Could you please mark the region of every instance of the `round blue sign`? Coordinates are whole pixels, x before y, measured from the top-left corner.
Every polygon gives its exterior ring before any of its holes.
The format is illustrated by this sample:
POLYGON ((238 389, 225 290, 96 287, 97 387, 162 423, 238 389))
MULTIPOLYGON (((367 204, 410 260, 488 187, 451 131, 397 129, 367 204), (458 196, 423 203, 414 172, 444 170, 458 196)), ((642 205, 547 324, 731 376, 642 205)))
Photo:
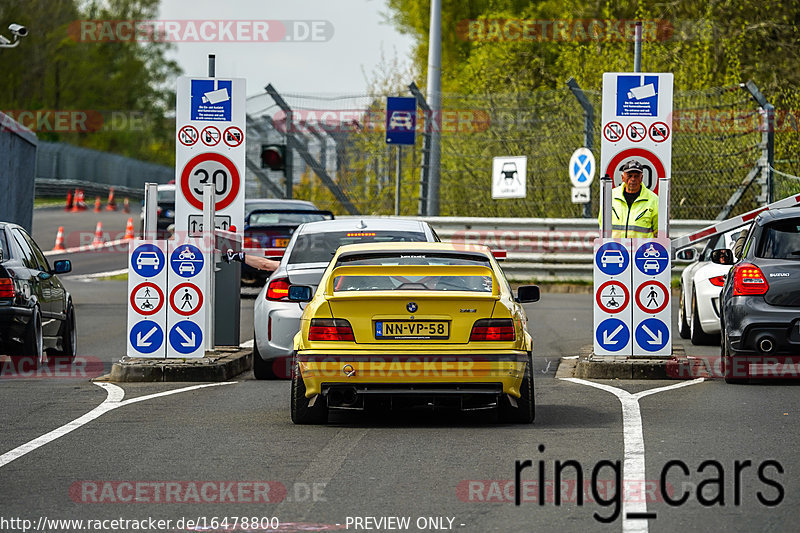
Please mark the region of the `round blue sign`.
POLYGON ((134 249, 130 259, 132 267, 135 273, 142 277, 148 278, 155 276, 161 272, 165 264, 165 256, 161 249, 152 244, 143 244, 134 249))
POLYGON ((628 345, 630 338, 630 332, 627 324, 620 320, 615 318, 609 318, 600 323, 595 333, 598 344, 604 349, 611 352, 616 352, 622 350, 628 345))
POLYGON ((196 246, 188 244, 178 246, 172 253, 170 260, 171 266, 173 271, 180 276, 186 278, 190 278, 199 274, 202 270, 204 263, 204 259, 202 254, 196 246))
POLYGON ((145 320, 135 324, 131 329, 129 337, 132 347, 137 351, 144 354, 150 354, 158 350, 163 344, 164 338, 164 334, 160 325, 155 322, 149 320, 145 320))
POLYGON ((657 275, 664 271, 669 265, 669 255, 664 246, 659 243, 654 241, 650 241, 643 244, 637 249, 634 258, 634 262, 638 270, 646 275, 657 275))
POLYGON ((661 350, 670 340, 670 334, 668 326, 661 320, 654 318, 648 318, 640 323, 636 328, 635 337, 637 344, 643 349, 647 351, 654 352, 661 350))
POLYGON ((186 320, 179 322, 172 327, 169 333, 169 342, 171 347, 178 352, 184 354, 188 354, 194 352, 202 345, 203 339, 203 334, 199 325, 191 321, 186 320))
POLYGON ((626 270, 629 264, 630 258, 628 251, 623 244, 616 242, 609 242, 602 245, 598 250, 595 257, 595 261, 600 271, 607 275, 612 276, 620 274, 626 270))

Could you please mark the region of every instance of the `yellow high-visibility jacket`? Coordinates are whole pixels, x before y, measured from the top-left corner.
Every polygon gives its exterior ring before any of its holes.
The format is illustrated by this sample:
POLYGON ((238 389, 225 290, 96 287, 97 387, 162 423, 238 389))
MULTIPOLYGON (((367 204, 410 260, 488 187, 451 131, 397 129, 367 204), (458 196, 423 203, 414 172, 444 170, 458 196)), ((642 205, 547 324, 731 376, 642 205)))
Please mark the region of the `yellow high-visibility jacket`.
MULTIPOLYGON (((627 202, 623 194, 624 185, 620 185, 612 190, 612 238, 651 238, 655 236, 658 230, 658 196, 643 185, 639 195, 629 209, 627 202)), ((602 215, 599 220, 602 225, 602 215)))

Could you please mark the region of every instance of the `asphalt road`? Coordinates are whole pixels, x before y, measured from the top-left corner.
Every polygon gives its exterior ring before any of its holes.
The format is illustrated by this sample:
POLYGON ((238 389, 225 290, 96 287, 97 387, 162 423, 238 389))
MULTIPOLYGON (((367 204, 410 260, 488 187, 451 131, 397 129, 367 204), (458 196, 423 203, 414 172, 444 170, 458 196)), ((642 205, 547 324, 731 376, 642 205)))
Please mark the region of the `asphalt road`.
MULTIPOLYGON (((110 520, 171 520, 162 531, 223 531, 211 518, 228 517, 227 530, 245 530, 314 531, 329 530, 414 531, 795 531, 799 489, 796 447, 798 384, 781 382, 732 387, 721 381, 619 381, 571 382, 554 377, 558 362, 591 342, 592 295, 544 293, 542 301, 526 307, 535 341, 536 423, 530 426, 499 425, 491 412, 467 413, 412 411, 337 414, 323 427, 294 426, 289 419, 289 382, 255 380, 249 374, 225 384, 206 387, 185 383, 97 385, 76 372, 21 379, 1 379, 0 447, 0 531, 22 531, 8 520, 32 520, 31 530, 42 518, 83 520, 84 531, 136 531, 133 525, 110 520), (521 473, 521 505, 514 504, 516 461, 532 461, 521 473), (687 501, 669 506, 658 487, 664 469, 667 496, 687 501), (633 465, 641 458, 642 491, 633 472, 616 465, 633 465), (618 472, 628 496, 624 507, 615 479, 618 472), (642 510, 656 515, 645 521, 625 515, 642 510), (544 480, 545 496, 539 503, 538 480, 544 480), (580 485, 585 487, 582 505, 576 503, 580 485), (563 483, 554 484, 560 462, 563 483), (407 528, 389 518, 410 519, 407 528), (250 527, 252 518, 262 519, 259 528, 250 527), (555 492, 563 495, 561 505, 555 505, 555 492), (650 394, 645 391, 679 386, 650 394), (606 525, 596 518, 614 518, 606 525)), ((80 354, 109 362, 124 349, 125 282, 80 281, 77 276, 66 280, 78 304, 80 354)), ((718 347, 697 347, 680 340, 690 355, 715 356, 718 347)), ((76 525, 57 527, 43 522, 40 531, 78 531, 76 525)), ((242 316, 252 320, 252 300, 244 299, 242 316)))

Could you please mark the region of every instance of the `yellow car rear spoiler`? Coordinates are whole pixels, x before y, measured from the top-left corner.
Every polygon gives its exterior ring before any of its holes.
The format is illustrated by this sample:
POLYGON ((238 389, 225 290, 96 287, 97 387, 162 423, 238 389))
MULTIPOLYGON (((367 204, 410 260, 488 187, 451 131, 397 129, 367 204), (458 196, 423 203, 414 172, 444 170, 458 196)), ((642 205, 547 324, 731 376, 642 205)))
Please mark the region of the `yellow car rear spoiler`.
MULTIPOLYGON (((336 278, 343 276, 420 276, 424 277, 445 276, 491 276, 492 284, 491 296, 487 293, 469 291, 472 296, 485 296, 497 299, 500 293, 498 280, 492 268, 486 266, 470 265, 354 265, 350 266, 346 265, 334 268, 327 280, 325 290, 326 298, 334 297, 334 285, 336 278)), ((359 294, 358 291, 339 291, 335 296, 343 296, 351 294, 359 294)), ((411 292, 417 295, 424 291, 408 289, 408 291, 396 290, 388 292, 411 292)), ((442 291, 427 291, 432 294, 441 295, 442 291)), ((359 293, 363 296, 364 292, 359 293)))

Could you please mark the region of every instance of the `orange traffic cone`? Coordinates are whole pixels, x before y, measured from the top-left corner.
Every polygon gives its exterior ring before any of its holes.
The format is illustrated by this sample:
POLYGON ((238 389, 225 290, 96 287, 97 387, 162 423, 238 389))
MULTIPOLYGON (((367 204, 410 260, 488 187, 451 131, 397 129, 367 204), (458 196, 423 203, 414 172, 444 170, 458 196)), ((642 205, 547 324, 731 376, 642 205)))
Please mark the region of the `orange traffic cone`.
POLYGON ((130 240, 135 239, 135 232, 133 223, 133 219, 134 218, 130 217, 127 222, 125 235, 124 236, 124 240, 130 240))
POLYGON ((65 211, 70 211, 73 206, 73 204, 72 191, 68 191, 66 200, 65 211))
POLYGON ((94 208, 94 212, 98 213, 99 212, 101 211, 101 200, 99 196, 96 196, 95 204, 94 208))
POLYGON ((123 209, 121 210, 125 213, 130 213, 130 209, 129 200, 126 196, 126 198, 124 198, 123 209))
POLYGON ((82 190, 76 188, 74 198, 74 202, 71 211, 76 212, 81 211, 86 209, 86 207, 82 190))
POLYGON ((114 196, 114 188, 112 187, 111 186, 107 200, 106 211, 115 211, 117 207, 114 196))
POLYGON ((92 245, 94 247, 103 246, 102 227, 102 222, 98 221, 97 224, 95 233, 92 245))
POLYGON ((57 234, 54 248, 51 250, 56 251, 65 251, 64 243, 63 226, 59 226, 57 234))

